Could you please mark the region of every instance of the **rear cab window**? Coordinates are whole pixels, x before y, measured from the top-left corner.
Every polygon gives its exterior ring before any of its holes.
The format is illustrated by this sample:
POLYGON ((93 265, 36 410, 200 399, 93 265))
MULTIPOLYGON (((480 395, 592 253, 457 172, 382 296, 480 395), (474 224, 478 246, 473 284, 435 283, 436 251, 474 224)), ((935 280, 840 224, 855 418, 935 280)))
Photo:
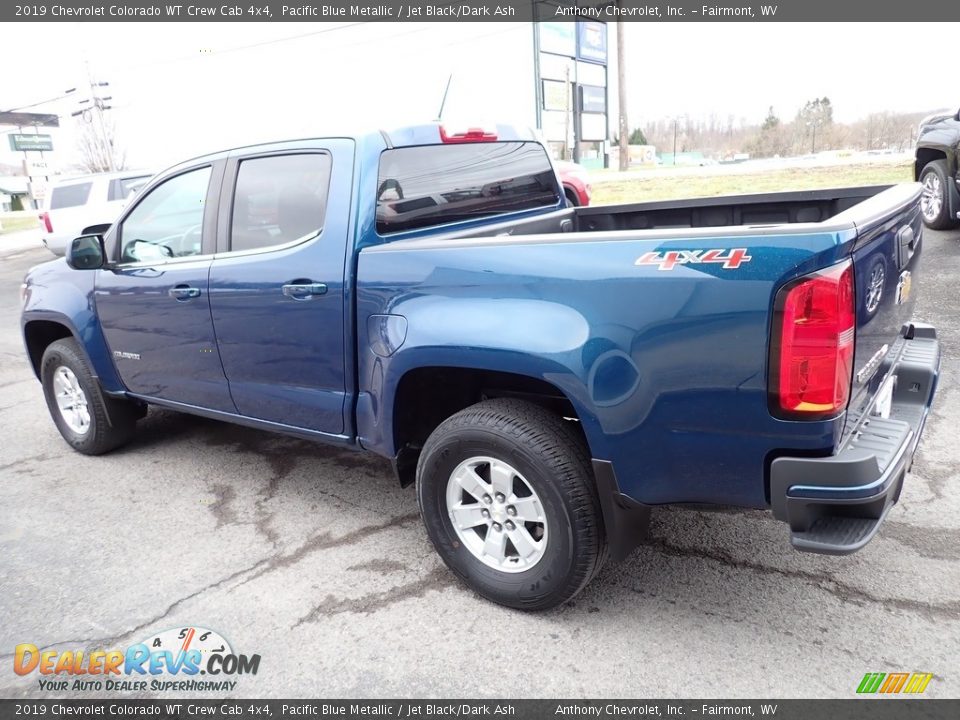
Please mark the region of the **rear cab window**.
POLYGON ((133 193, 140 190, 150 178, 149 174, 142 176, 119 178, 110 180, 108 191, 108 201, 125 200, 129 198, 133 193))
POLYGON ((514 212, 558 207, 560 199, 557 180, 544 147, 537 142, 493 142, 432 145, 389 149, 381 153, 377 195, 376 230, 383 235, 514 212))
POLYGON ((64 209, 81 206, 87 203, 92 186, 92 182, 74 184, 59 186, 53 189, 50 202, 50 210, 64 209))

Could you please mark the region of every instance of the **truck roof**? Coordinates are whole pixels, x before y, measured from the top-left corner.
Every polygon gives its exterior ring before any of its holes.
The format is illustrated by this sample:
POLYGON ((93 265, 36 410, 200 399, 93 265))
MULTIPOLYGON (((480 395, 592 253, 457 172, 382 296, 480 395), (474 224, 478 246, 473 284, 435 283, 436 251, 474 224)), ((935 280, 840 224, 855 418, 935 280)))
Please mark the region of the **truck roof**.
POLYGON ((378 138, 377 142, 385 143, 389 147, 404 147, 443 144, 447 142, 538 141, 537 130, 519 125, 503 124, 476 126, 458 125, 434 122, 404 126, 387 130, 382 129, 356 133, 330 133, 311 137, 291 138, 228 148, 187 159, 182 160, 164 169, 162 174, 169 170, 184 164, 191 164, 199 161, 219 159, 231 152, 272 146, 281 143, 305 142, 331 138, 353 139, 359 143, 378 138))

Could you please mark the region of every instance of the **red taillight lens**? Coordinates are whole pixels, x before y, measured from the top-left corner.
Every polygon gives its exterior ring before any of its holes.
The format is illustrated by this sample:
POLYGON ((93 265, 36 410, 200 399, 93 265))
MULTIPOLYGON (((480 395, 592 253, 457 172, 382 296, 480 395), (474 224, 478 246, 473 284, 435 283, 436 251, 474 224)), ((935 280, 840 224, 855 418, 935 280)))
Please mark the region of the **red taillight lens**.
POLYGON ((470 128, 463 132, 451 132, 442 126, 439 127, 440 138, 443 143, 463 143, 486 142, 492 142, 497 141, 498 137, 496 132, 487 131, 481 128, 470 128))
POLYGON ((852 262, 848 261, 802 278, 785 287, 777 296, 771 366, 771 405, 778 416, 794 419, 804 418, 815 419, 833 415, 846 408, 849 398, 854 350, 855 324, 855 300, 852 262))
POLYGON ((52 224, 48 213, 44 212, 39 215, 39 218, 48 233, 53 232, 52 224))

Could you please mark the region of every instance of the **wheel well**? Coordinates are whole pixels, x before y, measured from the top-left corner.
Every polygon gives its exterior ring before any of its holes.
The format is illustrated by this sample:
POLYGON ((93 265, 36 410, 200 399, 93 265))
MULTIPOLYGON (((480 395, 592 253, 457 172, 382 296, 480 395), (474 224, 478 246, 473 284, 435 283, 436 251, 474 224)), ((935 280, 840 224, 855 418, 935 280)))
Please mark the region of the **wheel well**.
POLYGON ((931 162, 940 159, 946 159, 946 154, 942 151, 929 148, 918 148, 916 154, 914 179, 918 181, 924 167, 931 162))
POLYGON ((72 337, 71 331, 64 325, 53 321, 35 320, 26 324, 24 331, 25 340, 31 364, 38 379, 40 378, 40 366, 43 355, 47 347, 57 340, 72 337))
POLYGON ((543 380, 518 374, 451 367, 427 367, 410 371, 401 378, 395 398, 393 418, 394 440, 397 453, 395 467, 402 485, 406 486, 413 482, 420 451, 433 430, 449 417, 465 408, 490 398, 507 397, 522 399, 544 407, 573 423, 588 445, 573 405, 559 389, 543 380))
POLYGON ((564 185, 564 193, 569 203, 574 206, 579 206, 579 198, 577 192, 571 187, 564 185))

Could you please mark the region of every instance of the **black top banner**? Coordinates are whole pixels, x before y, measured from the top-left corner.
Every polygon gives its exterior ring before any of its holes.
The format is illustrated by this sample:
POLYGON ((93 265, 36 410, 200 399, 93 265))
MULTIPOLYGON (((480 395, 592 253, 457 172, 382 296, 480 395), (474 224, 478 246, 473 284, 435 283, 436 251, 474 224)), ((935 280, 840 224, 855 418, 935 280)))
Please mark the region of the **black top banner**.
POLYGON ((0 9, 0 22, 140 21, 155 22, 254 21, 373 22, 576 21, 581 20, 643 22, 909 22, 960 21, 960 3, 941 0, 784 0, 699 3, 676 0, 670 3, 629 0, 506 0, 499 2, 424 2, 417 0, 349 3, 252 0, 222 4, 217 2, 194 4, 140 0, 113 2, 98 0, 39 0, 29 3, 4 3, 0 9))

